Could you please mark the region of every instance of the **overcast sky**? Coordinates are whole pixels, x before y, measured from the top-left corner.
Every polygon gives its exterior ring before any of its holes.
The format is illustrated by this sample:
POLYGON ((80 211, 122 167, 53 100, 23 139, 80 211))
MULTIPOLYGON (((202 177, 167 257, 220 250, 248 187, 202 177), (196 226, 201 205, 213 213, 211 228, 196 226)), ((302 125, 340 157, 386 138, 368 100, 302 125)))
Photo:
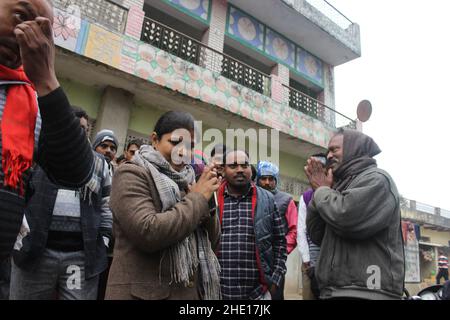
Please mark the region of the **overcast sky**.
POLYGON ((328 0, 354 22, 359 23, 361 34, 362 57, 335 68, 336 94, 336 109, 352 118, 356 118, 356 107, 359 101, 366 99, 371 101, 373 108, 372 118, 362 127, 364 132, 374 138, 383 152, 376 157, 380 167, 388 171, 394 179, 401 194, 408 198, 450 210, 450 143, 449 139, 450 105, 448 98, 450 91, 450 53, 449 44, 450 20, 448 16, 450 12, 450 1, 444 0, 328 0))

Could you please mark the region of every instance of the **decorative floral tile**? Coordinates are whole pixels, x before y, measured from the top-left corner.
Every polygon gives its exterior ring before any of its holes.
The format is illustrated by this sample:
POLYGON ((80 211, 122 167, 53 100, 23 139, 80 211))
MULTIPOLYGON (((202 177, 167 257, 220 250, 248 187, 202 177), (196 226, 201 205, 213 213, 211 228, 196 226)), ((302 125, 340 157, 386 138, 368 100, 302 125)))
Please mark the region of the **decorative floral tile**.
POLYGON ((234 7, 230 6, 230 11, 229 11, 227 31, 229 34, 262 51, 264 42, 264 25, 260 23, 255 19, 234 7))
POLYGON ((266 35, 265 52, 276 59, 283 62, 287 65, 295 68, 295 44, 269 28, 266 28, 266 35))
POLYGON ((306 51, 298 47, 297 48, 297 65, 296 69, 301 73, 314 80, 318 83, 323 86, 323 64, 321 60, 313 56, 306 51))
POLYGON ((210 0, 165 0, 168 2, 177 7, 179 7, 187 11, 191 14, 205 21, 208 21, 209 19, 210 6, 211 6, 210 0))
POLYGON ((59 9, 54 8, 54 20, 53 27, 54 41, 56 45, 75 52, 77 45, 79 36, 82 26, 82 21, 80 17, 77 17, 59 9))

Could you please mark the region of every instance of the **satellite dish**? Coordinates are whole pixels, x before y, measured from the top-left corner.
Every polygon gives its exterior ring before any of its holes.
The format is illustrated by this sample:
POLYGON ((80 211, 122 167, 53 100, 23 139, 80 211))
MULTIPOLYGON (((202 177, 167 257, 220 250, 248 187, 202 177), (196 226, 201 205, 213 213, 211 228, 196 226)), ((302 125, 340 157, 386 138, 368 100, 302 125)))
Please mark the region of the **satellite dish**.
POLYGON ((359 121, 364 122, 368 121, 371 115, 372 111, 372 106, 369 100, 363 100, 358 104, 357 109, 357 117, 359 121))

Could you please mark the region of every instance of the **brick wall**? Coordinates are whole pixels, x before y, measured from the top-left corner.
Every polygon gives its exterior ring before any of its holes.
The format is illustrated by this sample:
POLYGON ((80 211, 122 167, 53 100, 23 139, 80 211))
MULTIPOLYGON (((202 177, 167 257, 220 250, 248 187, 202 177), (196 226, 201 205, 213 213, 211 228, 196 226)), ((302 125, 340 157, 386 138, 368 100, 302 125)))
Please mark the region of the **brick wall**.
MULTIPOLYGON (((129 8, 127 23, 125 31, 125 34, 134 38, 139 39, 140 39, 141 35, 142 29, 145 13, 142 9, 136 6, 133 6, 129 8)), ((136 1, 138 0, 134 0, 132 1, 136 1)))
MULTIPOLYGON (((224 43, 225 37, 226 19, 227 9, 227 0, 212 0, 211 5, 212 5, 211 12, 210 26, 203 36, 202 43, 206 44, 209 47, 221 53, 223 52, 224 43)), ((222 58, 220 54, 217 54, 212 51, 208 50, 205 55, 206 56, 203 67, 216 72, 221 72, 221 60, 222 58)))
POLYGON ((289 94, 288 89, 283 86, 284 85, 289 86, 289 82, 290 74, 289 68, 286 66, 281 64, 277 64, 272 70, 271 75, 271 95, 272 99, 280 103, 288 103, 289 99, 289 94))
POLYGON ((145 0, 121 0, 121 4, 125 7, 129 9, 128 14, 127 23, 125 29, 125 34, 136 39, 140 39, 145 14, 143 10, 145 0))
POLYGON ((227 7, 227 0, 212 0, 211 16, 210 27, 205 34, 202 41, 204 43, 208 46, 222 53, 224 44, 226 23, 227 7))

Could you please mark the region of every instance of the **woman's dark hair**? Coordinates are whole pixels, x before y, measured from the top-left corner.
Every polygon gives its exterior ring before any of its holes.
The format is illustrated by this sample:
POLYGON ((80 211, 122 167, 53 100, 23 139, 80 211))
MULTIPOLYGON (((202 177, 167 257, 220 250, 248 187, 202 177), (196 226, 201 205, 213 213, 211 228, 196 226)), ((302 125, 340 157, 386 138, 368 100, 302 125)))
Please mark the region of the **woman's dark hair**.
POLYGON ((226 145, 222 144, 218 144, 214 146, 214 147, 211 151, 210 156, 213 157, 215 156, 216 152, 223 155, 225 152, 226 154, 227 149, 226 145))
POLYGON ((125 155, 123 154, 121 155, 116 159, 116 163, 119 163, 117 164, 121 163, 121 162, 126 160, 125 155))
POLYGON ((84 119, 89 120, 89 118, 86 112, 80 107, 76 106, 72 106, 72 110, 76 117, 81 119, 82 118, 86 118, 84 119))
POLYGON ((126 147, 127 152, 132 145, 136 145, 139 149, 143 143, 141 140, 137 139, 133 139, 129 141, 126 147))
POLYGON ((189 113, 181 111, 170 111, 163 114, 158 120, 155 126, 154 131, 157 135, 159 139, 165 134, 170 133, 177 129, 185 129, 190 131, 194 129, 194 120, 193 116, 189 113))

